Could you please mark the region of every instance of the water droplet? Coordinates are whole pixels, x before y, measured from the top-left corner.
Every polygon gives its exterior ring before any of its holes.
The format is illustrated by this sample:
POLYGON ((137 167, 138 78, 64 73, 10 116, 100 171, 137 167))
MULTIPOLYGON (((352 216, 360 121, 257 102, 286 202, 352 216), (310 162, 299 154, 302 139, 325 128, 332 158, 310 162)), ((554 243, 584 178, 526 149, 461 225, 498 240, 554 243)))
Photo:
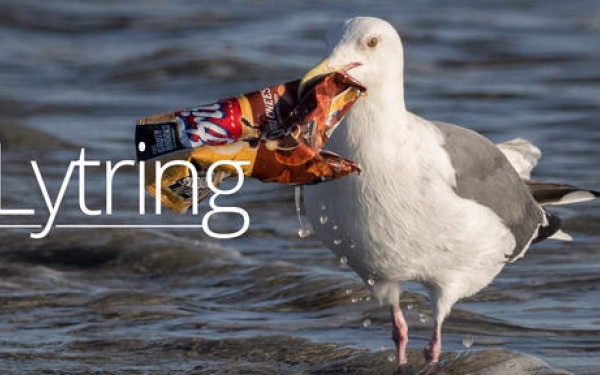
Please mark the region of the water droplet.
POLYGON ((334 230, 338 230, 338 225, 333 225, 332 229, 334 230))
POLYGON ((354 243, 350 244, 350 249, 354 249, 356 247, 354 243))
POLYGON ((345 293, 348 295, 352 294, 353 290, 352 292, 352 289, 349 288, 345 290, 345 293))
POLYGON ((326 206, 325 205, 321 205, 321 210, 324 211, 326 210, 326 206))
POLYGON ((348 260, 347 261, 347 257, 343 256, 341 257, 340 257, 339 261, 342 266, 345 266, 346 265, 348 260))
POLYGON ((372 321, 371 320, 367 318, 367 319, 364 320, 362 324, 365 328, 371 325, 372 321))
POLYGON ((327 223, 328 219, 328 218, 325 214, 321 214, 319 219, 321 224, 323 224, 323 225, 327 223))
POLYGON ((419 313, 419 321, 422 323, 426 323, 428 319, 428 317, 423 313, 419 313))
POLYGON ((343 242, 342 241, 341 239, 334 239, 333 241, 334 245, 338 246, 339 245, 343 242))
POLYGON ((373 286, 375 284, 375 280, 371 278, 368 278, 367 280, 367 284, 371 286, 373 286))
POLYGON ((304 238, 309 237, 312 233, 309 226, 305 223, 303 219, 302 204, 302 198, 303 192, 302 187, 295 187, 295 201, 296 211, 298 219, 300 226, 300 228, 297 233, 300 238, 304 238))
POLYGON ((464 337, 462 342, 463 344, 466 348, 470 348, 474 343, 474 339, 473 336, 469 335, 468 335, 464 337))
POLYGON ((306 228, 300 228, 298 231, 298 236, 301 238, 306 238, 310 236, 312 234, 310 230, 306 228))
POLYGON ((407 310, 411 310, 413 309, 413 305, 411 304, 407 304, 406 307, 407 310))

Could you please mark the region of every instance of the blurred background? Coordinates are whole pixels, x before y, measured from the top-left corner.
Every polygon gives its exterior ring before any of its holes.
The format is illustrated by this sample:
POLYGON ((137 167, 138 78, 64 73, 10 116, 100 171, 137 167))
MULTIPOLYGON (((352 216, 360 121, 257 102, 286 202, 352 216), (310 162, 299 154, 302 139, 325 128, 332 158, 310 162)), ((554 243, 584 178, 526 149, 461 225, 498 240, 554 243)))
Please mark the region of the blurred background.
MULTIPOLYGON (((471 127, 498 142, 519 136, 531 140, 545 153, 533 176, 600 190, 600 2, 593 0, 567 2, 533 1, 327 1, 162 1, 0 0, 0 142, 2 146, 2 208, 37 208, 36 217, 0 217, 0 224, 43 224, 48 215, 29 162, 36 159, 54 198, 70 161, 79 158, 79 147, 85 147, 88 159, 106 160, 134 159, 134 128, 136 118, 215 100, 298 78, 325 54, 323 34, 333 24, 355 15, 383 16, 398 28, 405 43, 407 108, 426 117, 471 127)), ((28 230, 0 229, 0 367, 3 373, 25 374, 176 373, 382 373, 394 370, 388 310, 379 306, 356 277, 314 238, 299 239, 292 188, 247 180, 243 191, 228 201, 249 210, 252 224, 247 235, 233 241, 215 241, 199 230, 55 229, 45 240, 30 240, 28 230)), ((577 239, 572 243, 545 242, 534 247, 526 258, 508 267, 488 289, 457 305, 445 326, 446 373, 486 372, 486 366, 513 350, 532 355, 554 366, 579 374, 595 374, 600 365, 600 203, 591 203, 556 210, 564 219, 566 229, 577 239)), ((109 218, 83 217, 78 208, 75 172, 56 223, 172 223, 199 224, 200 217, 164 215, 159 219, 137 215, 137 169, 119 171, 113 195, 115 214, 109 218)), ((413 285, 402 299, 411 330, 411 357, 416 361, 432 327, 428 302, 413 285)), ((89 168, 86 202, 91 209, 104 209, 105 195, 103 168, 89 168)), ((223 228, 234 228, 227 216, 215 220, 223 228)))

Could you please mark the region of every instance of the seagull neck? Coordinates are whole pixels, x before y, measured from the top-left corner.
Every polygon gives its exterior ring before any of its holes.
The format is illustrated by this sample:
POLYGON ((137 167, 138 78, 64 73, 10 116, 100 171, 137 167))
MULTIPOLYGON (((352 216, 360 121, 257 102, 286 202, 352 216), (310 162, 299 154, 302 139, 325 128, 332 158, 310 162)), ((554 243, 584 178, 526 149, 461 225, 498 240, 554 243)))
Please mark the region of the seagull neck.
POLYGON ((367 95, 364 102, 364 106, 363 110, 366 111, 368 117, 378 122, 385 122, 392 118, 397 123, 404 123, 407 115, 404 99, 404 91, 402 81, 391 80, 384 83, 376 90, 368 91, 367 95))
POLYGON ((369 106, 373 116, 377 117, 398 116, 402 117, 406 111, 404 97, 404 86, 403 77, 400 71, 399 77, 392 75, 381 81, 377 87, 367 92, 366 102, 370 104, 369 106))
POLYGON ((405 141, 406 136, 409 131, 407 119, 409 115, 405 108, 402 94, 397 87, 394 94, 384 93, 379 90, 371 90, 366 97, 360 99, 348 114, 346 124, 339 130, 341 134, 333 139, 332 150, 346 156, 358 150, 370 150, 381 146, 382 142, 392 141, 398 144, 405 141))

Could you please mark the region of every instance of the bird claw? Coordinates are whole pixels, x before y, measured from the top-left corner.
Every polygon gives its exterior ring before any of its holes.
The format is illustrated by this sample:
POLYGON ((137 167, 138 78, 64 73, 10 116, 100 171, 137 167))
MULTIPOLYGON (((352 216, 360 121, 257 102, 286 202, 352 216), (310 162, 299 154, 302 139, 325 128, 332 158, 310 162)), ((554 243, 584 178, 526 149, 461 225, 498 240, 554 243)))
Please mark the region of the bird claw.
POLYGON ((424 349, 423 353, 424 355, 425 360, 428 365, 434 365, 438 363, 441 350, 440 349, 434 342, 430 342, 424 349))

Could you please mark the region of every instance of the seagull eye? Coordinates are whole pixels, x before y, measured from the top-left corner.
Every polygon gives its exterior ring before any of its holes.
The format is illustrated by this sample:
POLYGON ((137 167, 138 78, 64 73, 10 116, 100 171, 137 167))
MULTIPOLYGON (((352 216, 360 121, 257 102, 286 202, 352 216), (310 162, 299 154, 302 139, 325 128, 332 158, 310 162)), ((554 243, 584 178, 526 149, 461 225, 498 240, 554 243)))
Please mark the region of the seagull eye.
POLYGON ((379 41, 379 38, 375 36, 368 38, 366 42, 366 46, 370 48, 375 48, 377 45, 379 41))

